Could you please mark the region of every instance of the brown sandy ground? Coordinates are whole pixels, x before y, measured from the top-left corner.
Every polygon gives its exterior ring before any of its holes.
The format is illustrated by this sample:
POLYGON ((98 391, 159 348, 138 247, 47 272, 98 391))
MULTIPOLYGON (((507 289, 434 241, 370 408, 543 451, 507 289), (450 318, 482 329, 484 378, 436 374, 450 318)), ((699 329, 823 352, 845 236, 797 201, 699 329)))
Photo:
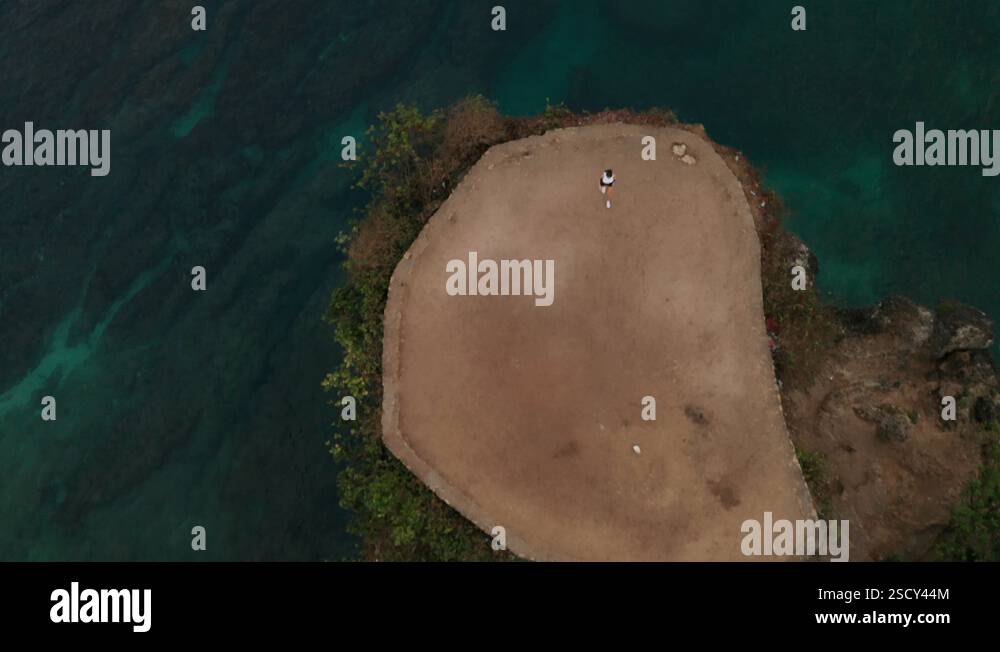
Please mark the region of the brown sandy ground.
POLYGON ((757 229, 741 182, 698 130, 613 124, 561 130, 492 147, 438 210, 395 270, 385 314, 383 423, 385 444, 433 490, 485 531, 502 524, 513 552, 538 559, 648 560, 740 560, 741 522, 770 510, 779 518, 808 518, 815 515, 786 432, 765 333, 757 229), (481 259, 555 259, 555 304, 537 308, 530 297, 452 297, 445 295, 446 262, 466 257, 475 250, 481 259), (616 169, 615 208, 606 210, 596 182, 604 167, 616 169), (659 161, 646 162, 639 156, 644 135, 657 136, 659 161), (657 421, 640 420, 640 399, 647 394, 657 397, 657 421), (684 143, 694 162, 687 164, 669 150, 673 143, 684 143))

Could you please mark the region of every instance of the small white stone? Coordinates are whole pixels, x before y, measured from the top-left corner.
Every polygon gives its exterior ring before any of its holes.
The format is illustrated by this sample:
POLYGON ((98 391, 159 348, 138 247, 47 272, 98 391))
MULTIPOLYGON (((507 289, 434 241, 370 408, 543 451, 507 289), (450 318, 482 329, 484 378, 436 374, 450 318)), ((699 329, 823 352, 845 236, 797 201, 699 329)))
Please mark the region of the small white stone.
POLYGON ((681 157, 681 161, 688 165, 692 165, 696 163, 696 158, 690 154, 686 154, 681 157))
POLYGON ((636 445, 633 445, 632 449, 636 455, 641 454, 641 450, 638 444, 634 444, 636 445))
POLYGON ((687 149, 687 145, 680 143, 675 143, 672 147, 672 151, 675 156, 680 157, 685 156, 687 149))

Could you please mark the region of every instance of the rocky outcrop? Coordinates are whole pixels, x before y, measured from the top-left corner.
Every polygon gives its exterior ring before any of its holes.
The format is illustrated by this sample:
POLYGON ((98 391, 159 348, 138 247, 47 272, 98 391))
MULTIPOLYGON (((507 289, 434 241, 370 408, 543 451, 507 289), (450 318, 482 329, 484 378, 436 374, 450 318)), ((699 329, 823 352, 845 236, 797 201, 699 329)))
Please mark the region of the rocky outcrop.
POLYGON ((876 424, 877 428, 877 436, 884 441, 905 441, 909 436, 912 424, 910 418, 899 408, 893 405, 884 403, 873 407, 866 405, 858 406, 854 408, 856 414, 866 421, 876 424))
MULTIPOLYGON (((835 310, 839 338, 823 359, 811 386, 782 393, 789 431, 798 449, 823 459, 824 477, 812 479, 811 488, 827 517, 846 518, 851 522, 851 559, 928 558, 951 519, 952 509, 981 463, 985 428, 1000 421, 1000 378, 991 355, 994 323, 978 309, 951 300, 932 310, 902 296, 889 296, 873 306, 835 310), (956 420, 942 420, 942 398, 955 398, 956 420)), ((812 274, 810 250, 803 244, 789 255, 789 264, 805 264, 812 274)))
POLYGON ((932 334, 932 345, 936 358, 942 358, 955 351, 985 350, 993 345, 994 322, 986 314, 976 308, 954 301, 943 302, 938 308, 932 334))
MULTIPOLYGON (((995 364, 988 350, 961 350, 948 354, 938 362, 936 372, 938 383, 935 393, 939 399, 948 396, 955 397, 959 422, 966 421, 972 422, 980 426, 987 426, 991 423, 997 421, 997 415, 1000 410, 1000 388, 995 364)), ((948 427, 953 427, 955 423, 950 423, 948 427)))
POLYGON ((842 309, 837 312, 840 323, 849 332, 860 335, 871 335, 893 333, 905 339, 915 348, 920 347, 930 339, 935 324, 934 313, 926 307, 917 304, 908 298, 892 294, 872 307, 842 309))
POLYGON ((818 277, 820 270, 818 258, 799 237, 789 232, 788 237, 792 244, 792 254, 790 264, 793 266, 802 266, 807 272, 807 277, 814 280, 818 277))

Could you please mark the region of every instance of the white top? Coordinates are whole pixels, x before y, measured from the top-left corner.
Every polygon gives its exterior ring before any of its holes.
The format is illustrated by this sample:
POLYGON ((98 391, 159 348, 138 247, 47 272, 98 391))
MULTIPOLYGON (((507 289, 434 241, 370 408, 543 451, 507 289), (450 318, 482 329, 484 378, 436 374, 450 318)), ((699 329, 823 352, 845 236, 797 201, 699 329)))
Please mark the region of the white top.
POLYGON ((614 176, 608 177, 606 173, 604 173, 601 180, 602 184, 607 185, 612 185, 615 181, 615 180, 614 176))

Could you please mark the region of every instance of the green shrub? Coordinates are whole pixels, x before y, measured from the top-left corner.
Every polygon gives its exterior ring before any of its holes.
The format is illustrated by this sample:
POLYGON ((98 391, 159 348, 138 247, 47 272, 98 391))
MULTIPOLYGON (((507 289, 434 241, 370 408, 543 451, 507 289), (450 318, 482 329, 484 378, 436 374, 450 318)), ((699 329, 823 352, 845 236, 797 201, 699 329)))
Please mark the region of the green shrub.
POLYGON ((324 319, 332 327, 343 354, 339 368, 325 377, 323 387, 338 398, 331 402, 339 409, 339 397, 350 394, 358 401, 359 420, 352 424, 338 423, 328 448, 342 469, 338 478, 340 505, 354 514, 348 529, 360 539, 362 557, 375 560, 477 560, 510 558, 506 553, 493 553, 489 538, 433 494, 381 444, 381 404, 383 315, 391 273, 449 188, 450 184, 493 143, 507 137, 506 125, 493 106, 479 98, 469 98, 449 112, 424 115, 416 108, 403 106, 379 115, 379 122, 367 132, 373 152, 360 160, 363 167, 358 185, 371 194, 365 217, 338 241, 346 252, 347 281, 334 291, 324 319))
POLYGON ((780 354, 775 362, 775 373, 786 389, 809 387, 815 379, 818 370, 835 341, 838 331, 835 315, 830 307, 823 304, 815 283, 815 279, 811 279, 806 291, 792 289, 790 271, 797 252, 798 242, 781 226, 771 233, 762 234, 761 280, 765 316, 775 319, 780 326, 780 354))
POLYGON ((830 490, 827 475, 827 462, 825 456, 821 453, 808 451, 795 445, 795 453, 804 478, 814 501, 818 519, 831 519, 832 507, 830 497, 830 490))
POLYGON ((994 428, 992 440, 984 446, 984 460, 977 477, 969 483, 959 504, 954 507, 950 524, 937 547, 937 555, 941 560, 958 561, 1000 561, 1000 433, 994 428))
POLYGON ((549 99, 546 97, 546 107, 542 117, 547 129, 551 129, 561 127, 565 125, 569 118, 573 117, 573 113, 563 102, 555 105, 551 104, 549 99))

